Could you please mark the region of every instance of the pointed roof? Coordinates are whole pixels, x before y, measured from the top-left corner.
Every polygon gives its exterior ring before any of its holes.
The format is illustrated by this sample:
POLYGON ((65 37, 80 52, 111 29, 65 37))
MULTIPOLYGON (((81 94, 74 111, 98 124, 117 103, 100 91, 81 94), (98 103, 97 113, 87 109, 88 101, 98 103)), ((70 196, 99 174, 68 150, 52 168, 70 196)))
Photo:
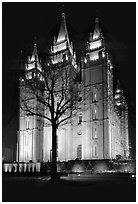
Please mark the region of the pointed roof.
POLYGON ((37 45, 35 41, 34 43, 33 52, 31 57, 31 61, 30 59, 31 63, 33 61, 37 61, 38 62, 39 61, 37 49, 37 45))
POLYGON ((62 17, 59 31, 57 41, 57 43, 65 40, 66 38, 68 41, 68 35, 67 28, 66 24, 65 13, 62 13, 62 17))
POLYGON ((100 37, 100 33, 99 22, 99 18, 96 17, 95 22, 95 27, 93 35, 93 39, 96 39, 100 37))

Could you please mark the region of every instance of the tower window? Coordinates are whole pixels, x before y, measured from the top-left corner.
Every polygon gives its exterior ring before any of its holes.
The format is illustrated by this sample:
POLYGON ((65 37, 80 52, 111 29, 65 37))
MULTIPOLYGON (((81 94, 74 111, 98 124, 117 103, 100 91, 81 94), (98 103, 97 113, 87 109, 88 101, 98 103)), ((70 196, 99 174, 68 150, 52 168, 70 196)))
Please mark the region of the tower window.
POLYGON ((97 107, 94 107, 92 111, 92 118, 93 120, 97 120, 97 107))
POLYGON ((97 101, 97 95, 98 94, 94 93, 94 101, 97 101))
POLYGON ((79 118, 78 124, 81 124, 82 122, 82 113, 81 115, 80 113, 79 118))
POLYGON ((97 127, 95 125, 92 129, 92 135, 93 139, 98 138, 97 133, 97 127))
POLYGON ((28 151, 25 151, 25 160, 28 160, 28 151))
POLYGON ((98 156, 98 147, 99 146, 95 145, 93 147, 93 156, 96 157, 98 156))
POLYGON ((77 158, 81 160, 82 156, 82 145, 81 144, 77 146, 77 158))
POLYGON ((97 102, 97 90, 95 86, 93 89, 92 98, 92 102, 97 102))
POLYGON ((29 143, 29 138, 27 134, 25 137, 25 145, 28 145, 29 143))
POLYGON ((29 120, 27 118, 26 123, 26 129, 29 129, 29 120))

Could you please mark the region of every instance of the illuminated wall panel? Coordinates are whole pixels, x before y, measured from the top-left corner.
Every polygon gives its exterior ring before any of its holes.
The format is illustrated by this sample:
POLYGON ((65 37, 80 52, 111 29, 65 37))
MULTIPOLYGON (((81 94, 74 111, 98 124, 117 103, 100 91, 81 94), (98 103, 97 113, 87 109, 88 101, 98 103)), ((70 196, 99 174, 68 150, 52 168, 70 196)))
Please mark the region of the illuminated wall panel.
POLYGON ((53 46, 53 53, 55 53, 66 49, 67 48, 66 45, 67 42, 66 41, 62 43, 60 43, 58 44, 53 46))
POLYGON ((90 60, 94 61, 99 59, 99 51, 95 51, 91 53, 90 54, 90 60))
POLYGON ((92 50, 98 48, 100 48, 102 44, 102 40, 100 38, 100 40, 92 42, 90 42, 90 49, 92 50))

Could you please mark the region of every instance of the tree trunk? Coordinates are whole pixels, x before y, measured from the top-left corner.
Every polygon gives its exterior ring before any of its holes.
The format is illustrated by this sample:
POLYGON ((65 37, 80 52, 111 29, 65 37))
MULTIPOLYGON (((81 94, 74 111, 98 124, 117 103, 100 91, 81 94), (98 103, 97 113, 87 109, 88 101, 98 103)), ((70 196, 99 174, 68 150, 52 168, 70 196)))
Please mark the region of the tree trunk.
POLYGON ((53 123, 52 126, 52 159, 51 174, 51 179, 57 179, 58 178, 57 171, 57 129, 56 124, 53 123))

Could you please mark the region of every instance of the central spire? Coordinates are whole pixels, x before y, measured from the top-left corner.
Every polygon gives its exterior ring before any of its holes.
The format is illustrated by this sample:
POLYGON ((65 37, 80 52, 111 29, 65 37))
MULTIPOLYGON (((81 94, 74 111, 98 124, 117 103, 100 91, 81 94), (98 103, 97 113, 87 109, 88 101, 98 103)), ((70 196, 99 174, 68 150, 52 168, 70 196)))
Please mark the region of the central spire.
POLYGON ((72 42, 70 43, 67 30, 65 15, 64 11, 62 14, 62 17, 59 31, 58 36, 56 41, 56 37, 55 39, 54 37, 53 46, 51 46, 52 62, 54 64, 61 62, 63 62, 66 58, 67 62, 69 58, 70 59, 73 66, 74 65, 75 67, 76 63, 76 56, 74 52, 73 51, 73 46, 72 42))
POLYGON ((68 35, 66 23, 65 14, 66 13, 62 13, 62 18, 60 27, 57 40, 57 43, 65 40, 66 38, 68 41, 68 35))
POLYGON ((100 37, 100 33, 99 22, 99 18, 96 18, 95 21, 95 27, 93 35, 93 38, 94 40, 99 38, 100 37))

